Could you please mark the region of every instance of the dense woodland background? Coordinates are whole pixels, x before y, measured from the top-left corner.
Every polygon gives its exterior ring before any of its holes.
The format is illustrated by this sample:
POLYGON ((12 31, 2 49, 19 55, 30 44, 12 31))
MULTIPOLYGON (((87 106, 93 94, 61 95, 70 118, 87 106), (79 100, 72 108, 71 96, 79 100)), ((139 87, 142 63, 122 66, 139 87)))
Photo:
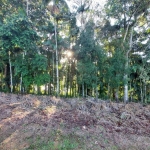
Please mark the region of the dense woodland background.
POLYGON ((23 93, 44 94, 60 96, 66 97, 91 96, 107 99, 118 100, 126 102, 131 101, 150 102, 150 0, 108 0, 104 7, 91 0, 74 0, 70 1, 72 5, 68 6, 69 0, 1 0, 0 5, 0 91, 6 92, 23 93))

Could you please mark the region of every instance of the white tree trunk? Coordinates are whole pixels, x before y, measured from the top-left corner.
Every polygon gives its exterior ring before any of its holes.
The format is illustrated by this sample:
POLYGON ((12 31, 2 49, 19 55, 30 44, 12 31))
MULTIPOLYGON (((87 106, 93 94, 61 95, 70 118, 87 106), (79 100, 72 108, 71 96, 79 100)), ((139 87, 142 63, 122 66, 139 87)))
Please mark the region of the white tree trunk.
POLYGON ((119 102, 119 88, 117 87, 115 91, 115 96, 116 102, 119 102))
POLYGON ((92 91, 92 95, 94 98, 95 94, 95 91, 93 86, 92 91))
MULTIPOLYGON (((124 84, 124 101, 126 104, 129 100, 128 99, 128 73, 126 72, 124 76, 125 83, 124 84)), ((133 30, 133 26, 131 30, 130 40, 129 49, 126 53, 126 59, 125 70, 127 70, 129 65, 128 66, 128 62, 129 58, 128 59, 129 55, 128 57, 130 51, 132 50, 132 44, 133 30)), ((125 35, 124 42, 126 38, 126 33, 125 35)), ((128 32, 128 27, 127 30, 128 32)))
MULTIPOLYGON (((57 80, 56 91, 56 96, 59 96, 59 76, 58 63, 58 51, 57 38, 57 26, 56 28, 57 22, 55 22, 55 36, 56 50, 56 76, 57 80)), ((56 20, 55 19, 55 21, 56 21, 56 20)))
POLYGON ((22 90, 22 74, 21 72, 20 83, 20 93, 22 90))
POLYGON ((128 101, 128 84, 125 84, 124 87, 124 102, 127 103, 128 101))
MULTIPOLYGON (((28 12, 29 6, 28 8, 29 4, 29 2, 30 1, 26 0, 26 13, 28 17, 28 12)), ((22 90, 22 81, 23 79, 22 74, 21 72, 20 83, 20 93, 22 90)), ((26 52, 23 52, 23 58, 24 60, 24 55, 26 55, 26 52)))

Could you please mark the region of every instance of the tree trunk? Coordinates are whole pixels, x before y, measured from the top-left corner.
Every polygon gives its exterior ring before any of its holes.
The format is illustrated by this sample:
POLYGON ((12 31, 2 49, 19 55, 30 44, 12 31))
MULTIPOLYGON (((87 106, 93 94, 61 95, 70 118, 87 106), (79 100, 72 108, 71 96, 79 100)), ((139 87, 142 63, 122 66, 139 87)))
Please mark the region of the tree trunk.
POLYGON ((143 103, 143 85, 141 79, 140 82, 140 90, 141 94, 140 92, 141 100, 142 105, 143 103))
POLYGON ((108 92, 107 94, 107 98, 110 99, 110 94, 111 96, 110 91, 110 87, 108 82, 107 88, 108 92))
POLYGON ((84 90, 84 83, 82 83, 82 97, 86 96, 83 94, 85 93, 84 90))
POLYGON ((66 97, 68 97, 69 85, 69 64, 67 63, 68 66, 67 66, 66 79, 66 97))
MULTIPOLYGON (((22 74, 21 72, 20 83, 20 94, 22 91, 22 81, 23 79, 22 74)), ((23 53, 23 61, 24 59, 24 51, 23 53)), ((23 63, 23 62, 22 61, 22 63, 23 63)))
POLYGON ((53 84, 53 93, 54 95, 55 87, 55 79, 54 81, 55 77, 55 64, 54 57, 54 53, 52 54, 53 60, 53 82, 52 80, 53 84))
MULTIPOLYGON (((126 53, 126 59, 125 70, 126 72, 124 76, 125 83, 124 84, 124 103, 127 103, 129 101, 128 98, 128 75, 127 71, 129 64, 128 66, 128 62, 129 58, 128 59, 129 55, 128 57, 130 51, 132 50, 132 44, 133 30, 133 26, 131 30, 130 40, 129 49, 126 53)), ((125 42, 126 34, 125 36, 124 40, 125 42)), ((127 30, 128 32, 128 27, 127 30)))
POLYGON ((57 38, 57 26, 56 28, 57 24, 56 19, 55 21, 55 36, 56 50, 56 78, 57 82, 56 89, 56 96, 59 96, 59 76, 58 63, 58 51, 57 38))
POLYGON ((92 96, 94 96, 94 86, 92 89, 92 96))
POLYGON ((97 70, 98 72, 97 65, 97 60, 95 66, 96 64, 96 101, 98 98, 98 78, 97 80, 98 76, 98 74, 97 70))
POLYGON ((22 90, 22 74, 21 72, 20 83, 20 94, 22 90))
POLYGON ((124 103, 127 103, 128 101, 128 81, 127 83, 128 78, 127 73, 124 77, 125 82, 126 82, 124 86, 124 103))
POLYGON ((144 89, 145 97, 144 95, 145 103, 147 103, 147 96, 146 92, 147 94, 146 90, 147 92, 146 84, 144 84, 144 89))
POLYGON ((39 96, 41 93, 41 87, 39 86, 37 86, 37 92, 39 96))
POLYGON ((132 96, 133 94, 131 83, 132 85, 132 83, 130 81, 130 98, 129 98, 132 103, 133 98, 132 96))
POLYGON ((9 61, 10 73, 10 82, 11 94, 13 91, 13 87, 12 74, 12 70, 11 63, 10 54, 10 50, 9 52, 9 61))
POLYGON ((119 89, 118 87, 115 91, 115 98, 116 102, 119 102, 119 89))
POLYGON ((86 86, 85 93, 86 91, 85 95, 86 94, 85 96, 87 97, 87 84, 86 86))

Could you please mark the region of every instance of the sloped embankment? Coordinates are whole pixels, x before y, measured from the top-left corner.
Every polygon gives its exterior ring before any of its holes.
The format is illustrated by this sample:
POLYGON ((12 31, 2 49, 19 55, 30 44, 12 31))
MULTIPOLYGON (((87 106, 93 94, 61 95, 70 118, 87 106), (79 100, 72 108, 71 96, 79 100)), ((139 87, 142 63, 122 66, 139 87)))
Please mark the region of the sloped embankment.
MULTIPOLYGON (((125 105, 121 103, 110 103, 100 100, 95 102, 92 98, 86 99, 62 99, 49 96, 21 95, 10 94, 0 93, 0 150, 22 150, 30 146, 31 141, 35 143, 39 136, 43 141, 47 141, 48 139, 52 138, 50 133, 54 131, 60 131, 62 135, 73 134, 82 139, 86 149, 100 150, 103 149, 112 149, 113 147, 117 149, 131 149, 146 150, 150 149, 150 106, 143 107, 142 104, 132 103, 125 105)), ((82 149, 79 144, 78 149, 82 149)))

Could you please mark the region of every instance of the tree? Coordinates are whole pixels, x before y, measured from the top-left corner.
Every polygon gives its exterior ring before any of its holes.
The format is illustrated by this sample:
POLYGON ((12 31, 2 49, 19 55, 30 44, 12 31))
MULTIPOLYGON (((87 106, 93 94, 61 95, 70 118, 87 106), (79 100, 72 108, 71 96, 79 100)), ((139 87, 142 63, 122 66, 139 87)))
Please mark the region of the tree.
POLYGON ((3 52, 4 50, 4 60, 5 58, 7 62, 9 58, 10 77, 10 81, 11 85, 10 84, 11 90, 12 93, 13 84, 12 73, 13 75, 12 64, 13 63, 12 61, 16 59, 14 58, 18 56, 17 55, 23 52, 28 53, 26 52, 32 53, 29 51, 35 49, 35 45, 34 41, 36 41, 38 37, 36 33, 32 30, 31 25, 31 24, 28 20, 24 15, 17 14, 11 16, 11 20, 9 17, 7 21, 1 26, 0 30, 1 44, 2 42, 1 48, 3 52), (7 56, 9 56, 8 58, 7 60, 7 56))
MULTIPOLYGON (((147 11, 147 7, 148 8, 150 3, 147 0, 140 2, 136 0, 131 1, 127 1, 117 0, 118 1, 110 0, 106 5, 106 11, 108 18, 104 27, 103 30, 106 36, 106 34, 111 34, 111 38, 115 38, 116 36, 114 36, 110 33, 114 33, 117 32, 117 39, 118 38, 122 38, 122 43, 120 48, 124 50, 122 51, 125 51, 126 61, 125 69, 128 70, 129 53, 131 52, 133 44, 133 36, 134 26, 136 25, 138 17, 142 15, 142 14, 146 15, 147 11), (114 19, 115 21, 115 25, 111 25, 110 20, 110 19, 114 19), (129 41, 127 40, 130 39, 129 41)), ((128 102, 128 73, 125 73, 124 77, 125 81, 124 86, 124 101, 125 103, 128 102)))
POLYGON ((59 71, 58 64, 59 66, 58 47, 58 30, 57 32, 58 22, 60 21, 67 20, 65 19, 69 20, 69 10, 67 4, 64 0, 59 0, 61 1, 52 1, 53 3, 53 5, 48 5, 48 9, 50 10, 52 15, 54 19, 54 24, 55 38, 55 42, 56 58, 56 75, 57 85, 56 92, 56 96, 59 96, 60 89, 59 88, 59 71))
MULTIPOLYGON (((81 33, 79 38, 77 42, 78 47, 78 51, 76 51, 77 54, 78 64, 77 66, 79 74, 79 80, 78 80, 81 85, 82 83, 82 95, 84 98, 85 92, 84 88, 85 86, 87 87, 93 84, 93 87, 95 82, 96 84, 96 75, 95 71, 96 67, 94 63, 95 62, 96 64, 95 57, 96 51, 95 47, 94 32, 94 27, 93 29, 94 23, 91 21, 86 24, 85 28, 81 33)), ((95 86, 96 88, 96 85, 95 86)))

